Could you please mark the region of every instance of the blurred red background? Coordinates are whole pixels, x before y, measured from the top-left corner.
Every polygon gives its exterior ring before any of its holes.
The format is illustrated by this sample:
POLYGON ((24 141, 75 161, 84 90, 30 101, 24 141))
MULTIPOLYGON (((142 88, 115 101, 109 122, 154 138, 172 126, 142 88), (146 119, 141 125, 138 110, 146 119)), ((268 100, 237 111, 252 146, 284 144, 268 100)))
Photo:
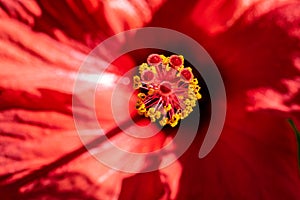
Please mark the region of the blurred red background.
MULTIPOLYGON (((0 0, 0 170, 0 199, 271 199, 300 199, 300 185, 296 136, 287 122, 289 117, 300 127, 300 2, 291 0, 192 0, 188 2, 180 0, 69 0, 58 1, 38 0, 0 0), (179 31, 191 37, 204 46, 217 64, 224 80, 227 94, 227 116, 224 129, 220 139, 211 153, 203 159, 198 159, 198 151, 205 131, 200 129, 197 138, 185 154, 176 162, 167 168, 143 174, 128 174, 115 171, 101 164, 90 155, 86 153, 60 165, 45 175, 37 174, 24 184, 21 179, 41 166, 45 166, 81 146, 81 142, 77 135, 72 116, 72 93, 76 72, 90 51, 103 40, 122 31, 145 26, 153 26, 169 28, 179 31)), ((114 124, 111 114, 106 106, 110 101, 110 87, 99 93, 100 98, 105 95, 97 107, 98 117, 107 124, 107 129, 114 124)), ((109 73, 117 77, 131 67, 144 61, 133 54, 121 57, 109 73)), ((157 148, 169 140, 168 134, 161 131, 157 138, 133 147, 149 150, 157 148)), ((121 143, 125 140, 123 136, 119 136, 115 139, 121 143)), ((124 45, 125 41, 120 40, 119 45, 124 45)), ((104 62, 106 58, 95 58, 104 62)))

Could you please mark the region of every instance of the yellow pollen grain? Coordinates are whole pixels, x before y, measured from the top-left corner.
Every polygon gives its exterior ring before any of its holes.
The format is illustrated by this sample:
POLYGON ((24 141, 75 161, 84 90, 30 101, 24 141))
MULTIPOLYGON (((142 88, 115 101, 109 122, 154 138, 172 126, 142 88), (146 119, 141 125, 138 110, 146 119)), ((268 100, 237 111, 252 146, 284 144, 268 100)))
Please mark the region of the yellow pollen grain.
POLYGON ((143 99, 147 98, 146 97, 146 94, 143 93, 139 93, 138 96, 138 98, 143 99))
POLYGON ((184 62, 184 56, 182 55, 177 56, 182 60, 183 64, 184 62))
POLYGON ((196 94, 196 98, 199 99, 203 98, 202 97, 202 95, 201 94, 197 92, 196 94))
POLYGON ((198 83, 198 82, 197 78, 193 78, 195 79, 192 79, 191 83, 195 85, 199 84, 198 83))
MULTIPOLYGON (((184 66, 182 65, 180 66, 179 66, 177 70, 180 72, 181 72, 184 68, 184 66)), ((180 74, 179 72, 179 77, 180 75, 180 74)))
POLYGON ((171 110, 172 108, 171 104, 168 104, 168 106, 164 106, 165 111, 167 112, 171 110))
POLYGON ((142 74, 143 72, 144 71, 149 69, 148 65, 146 64, 148 63, 144 63, 140 65, 139 69, 139 73, 142 74))
POLYGON ((153 95, 155 90, 151 88, 150 90, 149 88, 148 95, 153 95))
POLYGON ((163 65, 164 64, 168 64, 169 62, 169 58, 164 56, 165 55, 160 55, 160 56, 162 60, 163 65))
POLYGON ((184 104, 187 106, 189 106, 191 103, 189 99, 185 99, 187 100, 184 100, 184 104))
POLYGON ((141 116, 142 115, 146 112, 146 109, 145 104, 141 104, 139 108, 138 107, 138 112, 141 116))
POLYGON ((168 122, 168 118, 164 117, 163 118, 163 119, 159 121, 159 123, 161 126, 165 126, 168 122))

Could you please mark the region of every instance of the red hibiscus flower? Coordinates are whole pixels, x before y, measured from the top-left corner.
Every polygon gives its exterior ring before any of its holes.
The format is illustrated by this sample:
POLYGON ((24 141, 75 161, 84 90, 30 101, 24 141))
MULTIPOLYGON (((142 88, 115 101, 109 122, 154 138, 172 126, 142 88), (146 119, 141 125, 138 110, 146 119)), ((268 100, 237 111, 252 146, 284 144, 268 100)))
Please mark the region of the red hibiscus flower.
MULTIPOLYGON (((300 96, 300 60, 299 55, 300 26, 299 2, 290 0, 252 1, 225 1, 193 0, 188 3, 184 1, 127 1, 69 0, 52 3, 46 0, 26 1, 16 1, 2 0, 0 4, 0 49, 1 70, 0 75, 0 141, 1 147, 0 194, 2 199, 273 199, 300 199, 300 182, 297 158, 297 141, 286 119, 291 118, 299 126, 300 96), (211 152, 201 160, 198 156, 209 121, 210 108, 209 93, 203 86, 204 99, 198 102, 202 112, 208 116, 201 117, 199 130, 193 143, 183 155, 171 165, 155 171, 132 174, 118 171, 102 164, 87 152, 78 136, 74 120, 74 109, 84 122, 81 130, 87 130, 87 140, 96 138, 95 143, 89 143, 93 147, 100 144, 99 148, 91 148, 90 153, 100 154, 112 160, 124 160, 124 165, 131 165, 140 171, 154 163, 160 163, 169 156, 157 157, 158 161, 148 160, 138 163, 128 159, 122 154, 115 154, 101 138, 86 111, 95 105, 90 105, 87 100, 90 94, 89 88, 82 87, 77 96, 73 92, 75 81, 81 81, 85 86, 95 82, 94 75, 98 73, 111 57, 109 50, 125 46, 127 38, 120 38, 116 44, 105 49, 101 57, 91 57, 85 60, 92 49, 107 38, 123 31, 146 26, 170 28, 186 34, 204 46, 216 63, 224 81, 227 99, 227 114, 225 124, 219 140, 211 152), (87 63, 89 67, 81 77, 76 75, 83 63, 87 63)), ((107 133, 111 138, 111 142, 128 151, 139 153, 150 153, 165 146, 174 136, 177 128, 165 128, 153 137, 148 139, 133 139, 118 128, 113 116, 112 101, 112 91, 118 79, 134 66, 146 61, 149 50, 143 50, 129 53, 117 59, 105 72, 96 91, 95 104, 96 118, 101 124, 101 133, 107 133)), ((127 113, 128 102, 122 101, 128 93, 129 87, 124 87, 119 90, 117 101, 118 105, 113 108, 118 113, 127 113)), ((159 129, 153 124, 147 125, 147 119, 141 117, 137 123, 149 126, 145 131, 150 132, 159 129)), ((134 110, 134 102, 130 102, 129 108, 134 110)))

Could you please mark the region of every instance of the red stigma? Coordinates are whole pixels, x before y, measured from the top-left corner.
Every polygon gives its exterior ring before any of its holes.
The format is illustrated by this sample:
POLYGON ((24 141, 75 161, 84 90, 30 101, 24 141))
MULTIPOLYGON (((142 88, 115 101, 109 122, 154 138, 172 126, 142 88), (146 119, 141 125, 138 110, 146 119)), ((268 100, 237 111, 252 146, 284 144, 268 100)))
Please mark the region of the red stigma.
POLYGON ((181 72, 181 74, 184 78, 186 81, 190 81, 193 77, 192 73, 187 69, 183 69, 181 72))
POLYGON ((170 58, 170 64, 174 66, 175 67, 181 66, 183 63, 182 59, 178 56, 176 55, 172 55, 170 58))
POLYGON ((149 54, 147 61, 149 65, 156 65, 161 63, 162 61, 161 57, 157 54, 151 54, 150 56, 149 54))

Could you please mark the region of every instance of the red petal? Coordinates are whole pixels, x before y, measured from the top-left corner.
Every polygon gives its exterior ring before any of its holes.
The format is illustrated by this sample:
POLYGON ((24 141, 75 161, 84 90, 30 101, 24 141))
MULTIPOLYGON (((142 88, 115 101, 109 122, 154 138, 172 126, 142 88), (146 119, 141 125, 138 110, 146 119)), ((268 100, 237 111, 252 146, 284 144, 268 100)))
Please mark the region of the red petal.
POLYGON ((299 199, 299 194, 298 190, 300 183, 298 175, 296 138, 287 122, 287 118, 291 118, 299 123, 299 101, 299 43, 299 3, 293 3, 289 1, 259 1, 247 4, 246 1, 234 1, 234 3, 207 1, 193 1, 188 5, 181 1, 175 1, 165 4, 164 8, 160 11, 151 25, 173 28, 191 36, 206 48, 214 59, 222 74, 226 88, 228 104, 226 123, 219 142, 209 155, 201 161, 197 156, 202 139, 200 137, 181 160, 183 167, 183 172, 180 183, 178 199, 280 199, 284 198, 299 199), (167 12, 172 18, 172 22, 163 17, 167 12), (171 4, 179 9, 168 10, 171 4), (180 11, 181 15, 172 14, 180 11))
MULTIPOLYGON (((172 181, 164 181, 158 172, 133 176, 117 173, 99 164, 89 157, 84 157, 65 168, 70 172, 63 175, 58 171, 41 182, 39 187, 29 186, 25 193, 27 199, 47 197, 53 195, 58 198, 67 191, 70 198, 112 198, 112 195, 121 191, 121 197, 128 198, 144 196, 143 190, 154 197, 166 197, 159 192, 166 194, 169 188, 174 198, 178 188, 178 199, 299 199, 298 189, 300 185, 298 174, 296 141, 291 129, 286 122, 286 118, 293 118, 299 126, 299 30, 299 4, 288 1, 269 1, 249 3, 237 0, 232 3, 225 1, 214 2, 207 0, 186 2, 173 0, 166 3, 158 12, 149 25, 173 28, 191 36, 205 46, 216 62, 223 76, 227 91, 228 101, 228 113, 224 130, 217 145, 207 157, 200 161, 197 156, 202 139, 200 131, 199 137, 180 161, 183 167, 179 187, 173 186, 172 182, 177 182, 181 171, 177 173, 171 167, 164 170, 172 181), (146 182, 149 187, 143 188, 140 182, 146 182), (49 188, 60 188, 61 190, 52 190, 49 194, 49 188), (125 177, 123 184, 121 189, 120 181, 125 177)), ((82 1, 66 1, 52 4, 46 1, 0 1, 1 29, 1 62, 2 66, 0 84, 1 91, 0 122, 1 139, 4 149, 1 155, 2 163, 6 165, 1 173, 5 175, 18 171, 35 168, 75 148, 79 143, 75 133, 71 113, 71 93, 76 71, 89 49, 112 34, 131 28, 142 26, 149 22, 161 1, 152 1, 148 4, 140 1, 121 1, 106 1, 102 4, 92 0, 82 1)), ((107 121, 107 128, 114 125, 111 114, 101 106, 97 107, 99 119, 107 121)), ((154 146, 151 142, 137 143, 138 151, 144 144, 151 149, 158 149, 165 138, 159 135, 154 146)), ((110 90, 101 90, 102 95, 110 96, 110 90)), ((112 72, 120 74, 124 71, 114 68, 112 72)), ((109 106, 109 98, 105 98, 104 105, 109 106)))
MULTIPOLYGON (((53 161, 78 147, 81 143, 76 132, 72 115, 72 92, 77 70, 84 60, 91 47, 95 46, 100 41, 115 33, 117 26, 110 27, 111 22, 105 19, 104 14, 110 10, 115 16, 118 12, 113 10, 109 5, 105 5, 92 1, 71 1, 59 2, 55 5, 45 1, 4 1, 0 1, 1 29, 0 38, 1 48, 0 57, 2 66, 0 84, 0 118, 1 146, 3 146, 0 157, 1 163, 1 182, 0 193, 2 199, 62 198, 79 198, 83 199, 98 198, 110 198, 121 190, 115 187, 117 182, 121 185, 122 178, 128 176, 115 172, 111 173, 110 169, 102 165, 90 156, 82 157, 65 167, 66 172, 55 171, 41 181, 39 176, 32 178, 33 184, 21 188, 21 194, 18 188, 4 188, 3 183, 20 179, 30 172, 44 165, 48 166, 53 161), (116 177, 112 184, 104 177, 116 177), (97 190, 100 183, 102 190, 97 190)), ((148 151, 161 145, 165 138, 161 132, 153 144, 148 141, 141 143, 134 141, 129 145, 133 150, 148 146, 148 151)), ((104 112, 99 117, 100 121, 106 120, 111 122, 112 116, 104 112)), ((149 18, 157 5, 157 3, 148 7, 145 3, 149 18)), ((131 59, 122 57, 121 65, 129 66, 131 59)), ((102 95, 107 95, 104 99, 110 102, 109 95, 110 91, 102 90, 102 95)), ((114 68, 110 68, 110 72, 122 74, 124 71, 114 68)), ((96 58, 100 63, 106 61, 102 58, 96 58)), ((139 25, 133 21, 129 27, 139 25)), ((136 10, 141 3, 131 7, 136 10)), ((146 13, 146 9, 144 13, 136 13, 135 17, 146 13)), ((105 124, 113 127, 114 122, 105 124)), ((104 101, 96 103, 105 105, 104 101)), ((142 19, 143 23, 150 19, 142 19)), ((91 71, 98 70, 91 67, 91 71)))

